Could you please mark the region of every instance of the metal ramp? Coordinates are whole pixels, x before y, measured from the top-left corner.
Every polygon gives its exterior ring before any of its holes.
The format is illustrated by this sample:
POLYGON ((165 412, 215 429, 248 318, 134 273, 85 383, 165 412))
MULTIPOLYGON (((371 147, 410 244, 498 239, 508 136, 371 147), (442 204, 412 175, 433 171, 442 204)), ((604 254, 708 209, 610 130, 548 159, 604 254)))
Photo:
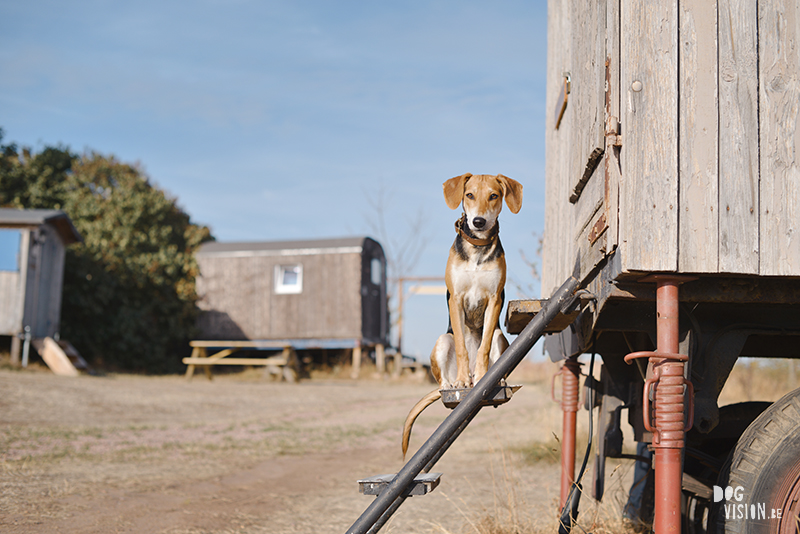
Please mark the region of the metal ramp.
POLYGON ((469 424, 483 406, 500 404, 508 401, 515 390, 513 386, 504 386, 503 379, 522 361, 549 324, 564 310, 568 309, 575 300, 575 294, 580 287, 578 264, 575 272, 550 298, 511 344, 499 359, 473 388, 466 390, 443 390, 443 402, 446 396, 455 407, 423 445, 396 475, 381 475, 359 481, 362 493, 377 495, 375 499, 348 530, 348 534, 377 533, 408 496, 425 494, 434 489, 441 479, 441 473, 428 473, 435 464, 469 424))

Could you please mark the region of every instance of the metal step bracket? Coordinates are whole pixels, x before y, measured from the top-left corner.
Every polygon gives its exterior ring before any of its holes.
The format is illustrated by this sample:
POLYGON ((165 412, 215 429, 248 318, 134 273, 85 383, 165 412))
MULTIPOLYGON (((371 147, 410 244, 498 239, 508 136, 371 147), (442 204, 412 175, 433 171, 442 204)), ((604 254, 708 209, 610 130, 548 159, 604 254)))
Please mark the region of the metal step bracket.
MULTIPOLYGON (((433 491, 439 484, 441 480, 442 473, 423 473, 414 478, 413 483, 406 490, 402 496, 406 496, 424 495, 433 491)), ((360 494, 378 496, 395 478, 396 474, 375 475, 358 481, 360 494)))
MULTIPOLYGON (((492 406, 496 407, 509 401, 515 392, 523 386, 519 385, 507 386, 509 385, 502 385, 495 388, 486 399, 481 401, 480 406, 492 406)), ((470 392, 473 388, 458 388, 454 389, 444 389, 440 390, 442 402, 447 408, 454 409, 470 392)))

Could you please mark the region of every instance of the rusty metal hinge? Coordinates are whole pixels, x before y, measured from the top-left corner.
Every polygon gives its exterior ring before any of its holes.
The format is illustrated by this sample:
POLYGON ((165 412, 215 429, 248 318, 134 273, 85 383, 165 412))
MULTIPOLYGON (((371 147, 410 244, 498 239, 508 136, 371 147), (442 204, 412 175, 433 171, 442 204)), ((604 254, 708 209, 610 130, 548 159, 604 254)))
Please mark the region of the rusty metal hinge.
POLYGON ((606 147, 622 147, 622 136, 620 133, 620 124, 617 118, 613 116, 609 116, 606 121, 605 138, 606 136, 606 147))

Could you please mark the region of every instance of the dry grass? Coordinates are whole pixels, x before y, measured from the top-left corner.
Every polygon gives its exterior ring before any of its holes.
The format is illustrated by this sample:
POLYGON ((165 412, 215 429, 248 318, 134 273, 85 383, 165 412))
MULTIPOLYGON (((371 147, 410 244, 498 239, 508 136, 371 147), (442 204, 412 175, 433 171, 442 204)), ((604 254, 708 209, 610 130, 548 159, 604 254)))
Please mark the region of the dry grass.
MULTIPOLYGON (((512 451, 492 450, 488 456, 492 462, 492 500, 481 508, 470 510, 462 503, 450 501, 461 513, 464 523, 459 530, 451 530, 431 522, 432 532, 443 534, 550 534, 558 530, 558 511, 555 506, 549 508, 547 513, 542 513, 541 508, 528 500, 523 490, 531 481, 521 480, 521 474, 530 472, 524 467, 525 461, 512 451)), ((630 523, 622 519, 620 509, 627 496, 627 477, 621 476, 618 471, 627 469, 622 463, 609 464, 612 475, 607 486, 605 503, 595 502, 590 495, 582 495, 579 516, 573 533, 590 532, 597 534, 632 534, 636 531, 630 523)), ((587 486, 591 477, 587 470, 583 483, 587 486)))
MULTIPOLYGON (((156 507, 168 493, 191 499, 194 518, 213 510, 222 520, 167 520, 168 508, 151 513, 161 533, 284 532, 315 524, 324 508, 327 525, 317 531, 340 531, 361 512, 368 502, 351 487, 355 478, 398 467, 397 434, 408 406, 432 386, 407 378, 398 382, 377 379, 368 363, 359 382, 310 380, 295 386, 270 382, 260 368, 221 374, 212 383, 199 376, 189 385, 180 377, 114 376, 59 381, 35 364, 26 371, 0 371, 5 393, 0 467, 1 509, 55 526, 72 511, 65 503, 79 502, 84 515, 110 524, 117 519, 101 515, 112 498, 103 501, 102 495, 147 495, 156 507), (239 472, 245 483, 228 486, 238 491, 271 473, 279 473, 279 468, 301 470, 293 479, 299 484, 314 478, 313 489, 298 486, 290 499, 270 494, 273 489, 255 486, 247 496, 255 503, 245 510, 198 500, 193 481, 213 481, 239 472), (343 473, 326 472, 344 461, 353 464, 343 473), (338 462, 331 463, 323 454, 336 449, 338 462), (249 470, 264 466, 251 477, 249 470), (306 457, 317 462, 306 467, 306 457)), ((405 504, 394 529, 388 524, 387 532, 436 532, 450 534, 534 534, 557 531, 557 488, 561 419, 560 407, 550 399, 550 377, 559 367, 547 361, 524 361, 508 382, 525 385, 513 401, 496 410, 485 410, 441 462, 447 481, 431 496, 405 504), (446 509, 457 510, 455 519, 446 509)), ((792 387, 787 361, 744 360, 737 365, 722 395, 721 403, 776 399, 792 387)), ((630 484, 632 461, 607 464, 606 497, 601 505, 584 495, 576 532, 613 533, 634 531, 619 517, 630 484)), ((434 406, 420 420, 414 436, 419 445, 448 412, 434 406)), ((587 411, 578 412, 578 466, 586 445, 587 411)), ((350 376, 345 365, 337 369, 339 376, 350 376)), ((33 523, 24 532, 42 531, 33 523)), ((583 484, 588 487, 591 474, 587 471, 583 484)))
POLYGON ((743 358, 736 363, 720 395, 720 405, 749 401, 768 401, 773 402, 798 387, 798 373, 800 373, 800 367, 795 360, 779 359, 763 359, 743 358))

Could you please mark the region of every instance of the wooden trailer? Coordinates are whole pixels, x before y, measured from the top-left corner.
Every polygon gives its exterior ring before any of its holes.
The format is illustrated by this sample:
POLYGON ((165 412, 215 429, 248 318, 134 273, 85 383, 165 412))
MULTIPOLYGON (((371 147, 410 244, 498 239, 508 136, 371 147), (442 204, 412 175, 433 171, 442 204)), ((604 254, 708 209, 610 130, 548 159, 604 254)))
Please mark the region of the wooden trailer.
MULTIPOLYGON (((352 349, 355 374, 359 368, 362 349, 375 350, 379 368, 383 365, 384 349, 389 339, 389 324, 386 279, 386 261, 381 244, 368 237, 294 241, 231 243, 214 242, 203 245, 196 255, 200 271, 197 284, 201 314, 198 324, 202 339, 194 343, 196 354, 185 361, 191 365, 209 363, 197 359, 206 357, 205 348, 212 347, 223 349, 284 349, 284 357, 292 350, 320 349, 352 349)), ((260 364, 272 365, 277 361, 285 365, 288 359, 265 361, 260 364)), ((217 363, 225 364, 236 360, 225 359, 217 363)))
MULTIPOLYGON (((602 402, 593 495, 602 498, 605 456, 619 456, 619 412, 624 406, 637 440, 655 451, 656 532, 676 528, 665 516, 677 513, 684 532, 726 531, 795 528, 800 490, 800 394, 794 392, 769 408, 748 402, 732 407, 718 407, 717 398, 736 360, 741 356, 799 358, 800 348, 800 3, 769 0, 603 0, 592 2, 550 0, 548 11, 546 210, 541 291, 547 296, 575 271, 586 289, 575 309, 577 318, 569 328, 548 338, 547 349, 553 360, 565 359, 565 373, 576 373, 575 359, 581 352, 596 351, 603 359, 602 402), (758 517, 749 521, 727 519, 713 487, 742 486, 758 517), (681 421, 672 442, 663 424, 667 375, 677 372, 678 403, 670 406, 686 412, 686 435, 681 421), (761 506, 782 512, 781 519, 760 517, 761 506), (677 464, 658 464, 674 450, 677 464)), ((567 489, 574 463, 565 462, 567 489)))
POLYGON ((83 240, 65 212, 54 210, 28 210, 0 208, 0 335, 11 336, 11 363, 19 363, 23 337, 32 340, 58 336, 60 320, 65 253, 65 248, 69 245, 83 240))

